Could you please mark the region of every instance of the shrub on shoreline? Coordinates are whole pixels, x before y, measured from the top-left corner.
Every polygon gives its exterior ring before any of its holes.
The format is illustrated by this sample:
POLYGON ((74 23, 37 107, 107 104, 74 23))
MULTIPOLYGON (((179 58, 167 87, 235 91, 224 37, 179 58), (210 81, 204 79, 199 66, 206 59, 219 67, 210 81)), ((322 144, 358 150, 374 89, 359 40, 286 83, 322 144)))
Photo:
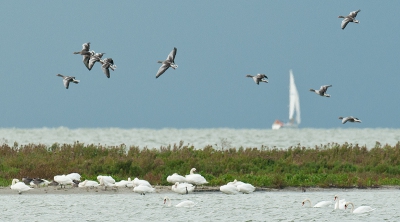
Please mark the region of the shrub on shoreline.
POLYGON ((134 146, 128 147, 123 144, 119 146, 107 146, 78 143, 70 144, 55 144, 48 146, 37 144, 19 145, 15 143, 12 147, 6 144, 0 145, 0 186, 8 186, 12 178, 37 177, 52 180, 55 175, 77 172, 81 174, 83 178, 95 180, 98 175, 111 175, 117 180, 136 177, 146 179, 152 184, 169 185, 166 180, 166 176, 176 173, 183 175, 188 174, 190 169, 194 167, 209 181, 209 185, 219 186, 235 179, 241 180, 261 187, 282 188, 287 186, 300 187, 371 187, 383 185, 400 185, 400 142, 393 146, 377 144, 372 148, 346 143, 341 145, 336 143, 307 148, 300 145, 286 149, 281 149, 264 147, 260 149, 254 148, 243 148, 217 149, 211 146, 207 146, 201 149, 196 149, 192 146, 181 143, 157 149, 141 148, 134 146))

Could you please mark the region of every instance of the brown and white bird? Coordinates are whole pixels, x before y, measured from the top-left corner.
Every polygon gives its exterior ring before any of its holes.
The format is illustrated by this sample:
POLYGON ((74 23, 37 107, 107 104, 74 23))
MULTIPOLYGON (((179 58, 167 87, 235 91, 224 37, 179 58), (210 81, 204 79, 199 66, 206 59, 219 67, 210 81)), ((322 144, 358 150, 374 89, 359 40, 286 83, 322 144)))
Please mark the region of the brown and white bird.
POLYGON ((355 23, 359 23, 359 21, 354 18, 358 15, 356 14, 362 10, 356 10, 358 11, 353 11, 347 16, 338 16, 338 18, 343 18, 343 20, 341 24, 342 31, 343 30, 344 30, 348 23, 351 22, 355 23))
POLYGON ((350 117, 340 117, 338 118, 342 120, 342 124, 345 124, 347 122, 356 122, 361 123, 361 119, 360 121, 359 119, 352 116, 348 116, 350 117))
POLYGON ((90 57, 94 55, 95 53, 94 51, 90 51, 90 42, 89 42, 82 44, 82 50, 77 52, 73 52, 73 54, 79 54, 83 56, 83 62, 86 67, 90 70, 89 67, 89 63, 90 57))
POLYGON ((156 79, 157 78, 160 76, 170 67, 174 69, 175 69, 179 66, 175 64, 174 60, 177 52, 177 48, 175 46, 174 49, 171 51, 166 60, 162 61, 157 61, 157 63, 162 63, 162 65, 159 69, 156 75, 156 79))
POLYGON ((310 89, 310 91, 314 92, 319 95, 321 96, 330 97, 330 95, 326 93, 326 92, 328 88, 328 87, 332 87, 332 85, 324 85, 318 90, 310 89))
POLYGON ((268 83, 268 79, 267 81, 268 77, 264 74, 257 74, 256 76, 248 75, 250 74, 246 75, 246 77, 248 77, 252 78, 257 85, 259 85, 260 82, 263 82, 268 83))
POLYGON ((106 78, 110 78, 110 73, 109 69, 111 69, 113 71, 117 68, 116 65, 115 66, 112 58, 106 58, 102 60, 99 60, 99 61, 102 65, 102 69, 105 74, 108 77, 106 78))
POLYGON ((100 61, 102 57, 105 53, 95 53, 94 55, 90 56, 90 58, 88 64, 88 68, 90 71, 96 62, 100 62, 100 61))
POLYGON ((69 83, 72 82, 76 84, 77 84, 81 81, 75 79, 75 77, 70 76, 66 76, 59 74, 55 75, 58 76, 59 76, 63 78, 63 81, 64 85, 66 88, 67 90, 69 87, 69 83))

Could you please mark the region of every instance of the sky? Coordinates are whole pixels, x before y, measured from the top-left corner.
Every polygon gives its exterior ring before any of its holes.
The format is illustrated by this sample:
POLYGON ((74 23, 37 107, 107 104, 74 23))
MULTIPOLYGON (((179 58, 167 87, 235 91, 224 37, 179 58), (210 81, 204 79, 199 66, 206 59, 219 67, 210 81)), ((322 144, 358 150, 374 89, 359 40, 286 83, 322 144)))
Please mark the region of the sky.
POLYGON ((0 17, 1 40, 0 127, 30 128, 53 127, 84 128, 110 127, 131 128, 243 128, 269 129, 276 118, 288 122, 289 86, 289 70, 292 69, 300 98, 301 120, 300 128, 400 128, 399 81, 400 16, 398 12, 400 1, 207 1, 108 1, 16 1, 2 2, 0 17), (91 49, 113 59, 117 68, 108 80, 97 63, 90 72, 83 64, 81 55, 74 55, 73 51, 80 51, 84 42, 91 42, 91 49), (157 80, 155 76, 160 66, 156 61, 164 60, 175 46, 177 50, 175 62, 178 66, 177 70, 169 69, 157 80), (349 23, 345 30, 341 29, 339 15, 346 15, 357 9, 359 24, 349 23), (268 76, 269 83, 257 85, 244 75, 262 73, 268 76), (65 89, 58 73, 76 77, 80 82, 65 89), (330 98, 321 97, 309 91, 327 84, 333 85, 328 91, 330 98), (342 124, 338 117, 351 115, 360 118, 361 124, 342 124))

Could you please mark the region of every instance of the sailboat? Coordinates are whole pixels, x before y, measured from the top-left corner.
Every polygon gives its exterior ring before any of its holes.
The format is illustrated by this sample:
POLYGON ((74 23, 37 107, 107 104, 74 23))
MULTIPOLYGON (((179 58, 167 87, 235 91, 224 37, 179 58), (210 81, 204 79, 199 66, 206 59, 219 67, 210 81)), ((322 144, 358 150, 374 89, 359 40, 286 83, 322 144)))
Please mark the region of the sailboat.
POLYGON ((295 84, 292 70, 290 70, 289 101, 289 122, 285 123, 279 120, 275 120, 275 121, 272 125, 272 129, 289 128, 297 128, 301 121, 300 116, 300 104, 298 92, 295 84), (296 112, 296 117, 295 115, 296 112))

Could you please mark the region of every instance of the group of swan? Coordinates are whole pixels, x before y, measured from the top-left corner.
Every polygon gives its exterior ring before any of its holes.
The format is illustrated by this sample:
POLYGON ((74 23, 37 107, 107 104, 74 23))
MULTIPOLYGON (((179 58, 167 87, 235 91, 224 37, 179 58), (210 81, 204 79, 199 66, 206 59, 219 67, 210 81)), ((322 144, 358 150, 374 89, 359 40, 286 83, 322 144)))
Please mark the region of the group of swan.
POLYGON ((235 194, 239 192, 241 192, 247 194, 254 192, 255 188, 254 186, 248 183, 243 183, 245 182, 237 181, 236 179, 232 182, 230 182, 220 187, 220 191, 227 194, 235 194))
MULTIPOLYGON (((346 202, 345 199, 343 199, 339 200, 339 198, 336 194, 334 197, 335 206, 334 204, 334 209, 337 210, 346 210, 349 205, 353 206, 352 207, 351 212, 354 213, 365 213, 373 211, 374 209, 369 206, 361 206, 355 209, 354 208, 354 204, 351 202, 346 202)), ((313 206, 315 208, 326 207, 331 205, 333 203, 330 201, 322 201, 313 206)), ((303 207, 307 201, 308 202, 310 207, 312 206, 311 201, 311 200, 307 198, 308 199, 303 200, 302 205, 303 207)))
POLYGON ((209 183, 207 181, 202 175, 194 173, 196 170, 196 168, 192 168, 190 171, 189 175, 182 176, 176 173, 172 174, 167 177, 167 182, 174 184, 171 188, 172 191, 181 194, 187 194, 194 191, 195 187, 194 185, 201 185, 209 183))

